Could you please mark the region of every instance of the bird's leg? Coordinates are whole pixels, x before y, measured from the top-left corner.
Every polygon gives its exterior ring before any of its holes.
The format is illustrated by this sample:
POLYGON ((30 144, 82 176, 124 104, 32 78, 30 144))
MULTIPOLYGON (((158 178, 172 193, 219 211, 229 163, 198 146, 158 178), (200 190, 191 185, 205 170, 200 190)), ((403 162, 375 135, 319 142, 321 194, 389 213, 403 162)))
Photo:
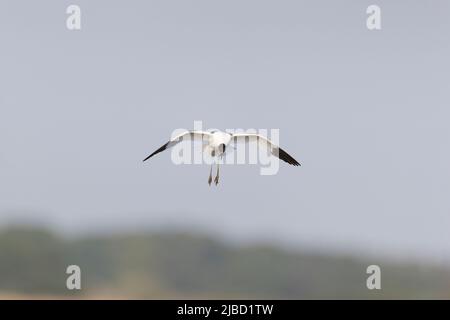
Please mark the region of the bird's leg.
POLYGON ((219 163, 217 163, 217 170, 215 180, 214 178, 215 185, 217 185, 219 181, 219 163))
POLYGON ((212 179, 212 170, 213 164, 211 164, 210 173, 208 180, 208 184, 211 185, 212 179))

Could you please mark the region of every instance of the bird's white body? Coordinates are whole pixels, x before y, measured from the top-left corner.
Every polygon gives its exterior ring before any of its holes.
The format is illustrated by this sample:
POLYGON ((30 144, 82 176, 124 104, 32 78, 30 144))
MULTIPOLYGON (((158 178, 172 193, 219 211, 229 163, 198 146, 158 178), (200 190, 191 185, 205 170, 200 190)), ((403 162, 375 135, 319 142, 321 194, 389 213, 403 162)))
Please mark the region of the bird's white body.
POLYGON ((224 132, 220 131, 216 131, 214 132, 213 132, 210 138, 209 145, 214 148, 220 148, 218 147, 222 144, 225 144, 226 146, 230 143, 232 136, 231 134, 224 132))
POLYGON ((231 140, 232 136, 231 134, 225 132, 219 131, 214 131, 209 138, 208 144, 206 146, 207 149, 212 156, 222 156, 226 152, 226 148, 229 144, 231 140))

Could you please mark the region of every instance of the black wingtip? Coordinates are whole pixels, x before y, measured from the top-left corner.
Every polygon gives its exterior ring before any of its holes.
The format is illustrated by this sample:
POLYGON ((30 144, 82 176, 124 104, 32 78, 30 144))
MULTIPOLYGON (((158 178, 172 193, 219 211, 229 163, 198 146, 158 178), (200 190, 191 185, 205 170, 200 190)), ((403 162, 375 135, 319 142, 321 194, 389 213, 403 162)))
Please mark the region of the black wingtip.
POLYGON ((161 152, 165 150, 167 147, 169 143, 169 142, 165 144, 158 149, 143 160, 143 162, 144 162, 156 154, 161 152))
POLYGON ((301 164, 286 152, 283 149, 279 148, 278 148, 277 152, 277 156, 282 160, 291 165, 296 166, 301 166, 301 164))
POLYGON ((143 161, 144 162, 150 158, 155 154, 155 152, 145 158, 143 161))
POLYGON ((150 158, 157 153, 159 152, 155 152, 153 153, 144 159, 143 162, 144 162, 150 158))

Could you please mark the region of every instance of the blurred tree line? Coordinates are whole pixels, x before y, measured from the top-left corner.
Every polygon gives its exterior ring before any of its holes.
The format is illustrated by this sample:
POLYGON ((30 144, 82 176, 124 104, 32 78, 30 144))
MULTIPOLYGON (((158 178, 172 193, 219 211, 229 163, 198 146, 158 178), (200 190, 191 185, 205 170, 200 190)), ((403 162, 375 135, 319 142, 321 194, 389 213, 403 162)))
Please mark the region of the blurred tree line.
POLYGON ((232 246, 204 237, 179 233, 145 233, 81 237, 68 239, 45 230, 29 228, 10 228, 0 231, 0 295, 16 294, 30 296, 46 296, 88 298, 264 298, 304 299, 321 298, 330 299, 339 298, 343 299, 366 298, 370 299, 409 298, 450 298, 450 270, 431 266, 393 263, 386 261, 368 261, 352 257, 289 251, 274 247, 259 245, 245 246, 232 246), (66 289, 66 267, 73 264, 80 266, 82 274, 82 290, 74 292, 66 289), (368 290, 366 286, 366 267, 371 264, 378 264, 382 271, 382 290, 368 290))

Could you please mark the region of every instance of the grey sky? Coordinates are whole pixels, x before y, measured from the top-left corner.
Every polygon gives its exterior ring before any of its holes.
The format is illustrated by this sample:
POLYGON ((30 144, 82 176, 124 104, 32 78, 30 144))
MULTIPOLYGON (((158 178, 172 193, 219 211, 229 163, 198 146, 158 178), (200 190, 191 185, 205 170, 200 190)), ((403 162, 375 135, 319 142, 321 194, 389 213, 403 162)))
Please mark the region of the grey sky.
POLYGON ((156 227, 161 225, 200 229, 236 239, 265 239, 297 245, 403 255, 418 254, 439 259, 450 259, 450 132, 449 123, 450 79, 450 5, 449 1, 375 1, 382 8, 382 31, 368 31, 365 26, 367 1, 4 1, 0 5, 0 217, 3 222, 20 219, 42 220, 69 231, 156 227), (195 120, 202 120, 207 128, 280 128, 280 144, 304 165, 300 168, 281 164, 277 176, 260 176, 258 166, 231 166, 223 168, 220 187, 207 186, 208 166, 173 166, 169 153, 162 153, 144 165, 141 160, 167 140, 174 128, 190 128, 195 120), (82 31, 66 30, 66 7, 74 2, 82 8, 82 31))

